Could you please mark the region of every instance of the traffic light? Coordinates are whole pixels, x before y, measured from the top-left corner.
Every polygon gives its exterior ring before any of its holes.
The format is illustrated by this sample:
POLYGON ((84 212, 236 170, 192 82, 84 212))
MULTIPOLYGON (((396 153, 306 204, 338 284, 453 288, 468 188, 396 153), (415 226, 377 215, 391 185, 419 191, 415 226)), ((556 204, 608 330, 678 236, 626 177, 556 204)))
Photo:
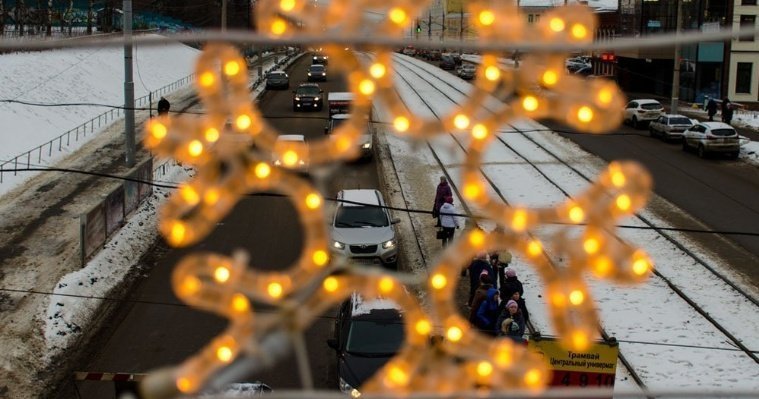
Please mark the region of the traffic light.
POLYGON ((605 62, 614 62, 616 61, 616 57, 614 53, 602 53, 601 56, 601 60, 605 62))
POLYGON ((421 32, 421 27, 419 23, 417 23, 416 28, 416 32, 419 33, 421 32))

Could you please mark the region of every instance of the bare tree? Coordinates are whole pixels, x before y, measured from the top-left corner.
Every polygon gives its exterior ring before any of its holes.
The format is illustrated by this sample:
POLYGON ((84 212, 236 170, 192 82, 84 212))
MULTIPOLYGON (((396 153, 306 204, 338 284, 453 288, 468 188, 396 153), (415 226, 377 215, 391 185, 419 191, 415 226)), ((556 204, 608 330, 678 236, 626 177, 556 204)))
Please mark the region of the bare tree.
POLYGON ((52 36, 52 20, 53 4, 53 0, 48 0, 47 9, 45 14, 46 32, 47 36, 52 36))
POLYGON ((19 36, 23 36, 25 27, 26 15, 26 7, 25 0, 17 0, 16 5, 15 13, 14 17, 16 25, 16 31, 19 36))
POLYGON ((4 0, 0 0, 0 35, 1 37, 4 33, 5 27, 4 21, 5 23, 5 11, 4 0))
POLYGON ((68 25, 69 29, 69 34, 73 23, 73 7, 74 5, 73 0, 68 0, 68 6, 65 10, 61 15, 60 20, 60 28, 62 33, 64 30, 64 25, 68 25))
POLYGON ((88 4, 87 25, 87 33, 88 35, 92 34, 92 26, 93 12, 93 8, 94 0, 88 0, 88 4))

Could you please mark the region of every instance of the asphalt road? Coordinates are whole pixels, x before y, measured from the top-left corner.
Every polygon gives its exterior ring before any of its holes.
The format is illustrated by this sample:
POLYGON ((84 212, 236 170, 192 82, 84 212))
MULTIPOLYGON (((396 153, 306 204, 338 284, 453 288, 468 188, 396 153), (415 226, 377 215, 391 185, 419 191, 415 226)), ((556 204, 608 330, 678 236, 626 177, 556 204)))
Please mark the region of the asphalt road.
MULTIPOLYGON (((251 265, 260 269, 271 270, 284 270, 300 255, 302 239, 296 213, 288 199, 280 197, 256 196, 243 198, 232 211, 204 241, 188 249, 169 249, 160 240, 144 261, 152 268, 147 277, 137 283, 129 299, 150 303, 127 302, 118 309, 112 319, 90 346, 91 355, 82 361, 77 369, 83 371, 143 373, 156 368, 177 364, 206 344, 227 325, 227 321, 213 315, 184 306, 173 294, 170 285, 171 272, 175 264, 190 252, 211 251, 229 255, 236 249, 243 248, 249 252, 251 265)), ((292 91, 272 91, 264 94, 258 104, 269 122, 284 134, 304 134, 306 141, 323 138, 328 112, 326 104, 322 112, 296 113, 292 111, 292 91)), ((306 341, 315 387, 322 389, 337 389, 334 352, 326 346, 326 340, 331 336, 335 311, 318 320, 306 333, 306 341)), ((333 197, 340 188, 374 188, 379 187, 374 161, 360 164, 339 167, 322 188, 324 197, 333 197)), ((266 372, 250 376, 250 381, 263 381, 274 389, 301 387, 294 356, 290 356, 266 372)), ((94 382, 79 382, 77 386, 79 399, 105 399, 115 397, 112 383, 94 382)), ((294 62, 289 71, 292 90, 306 78, 306 69, 311 60, 307 55, 294 62)), ((342 77, 330 76, 330 80, 320 84, 326 94, 330 91, 344 91, 347 85, 342 77)), ((75 397, 71 392, 76 388, 69 386, 60 393, 61 398, 75 397)))

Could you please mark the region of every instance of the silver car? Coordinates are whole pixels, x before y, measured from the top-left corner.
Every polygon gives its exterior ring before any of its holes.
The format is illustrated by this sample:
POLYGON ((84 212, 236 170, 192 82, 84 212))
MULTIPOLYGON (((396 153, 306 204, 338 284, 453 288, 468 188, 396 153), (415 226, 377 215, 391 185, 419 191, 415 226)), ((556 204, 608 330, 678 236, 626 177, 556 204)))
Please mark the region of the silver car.
POLYGON ((400 223, 400 219, 392 219, 380 192, 373 189, 352 189, 339 191, 337 198, 337 206, 331 228, 331 246, 332 251, 350 258, 355 262, 363 264, 380 264, 386 268, 397 269, 398 242, 393 224, 400 223))
POLYGON ((674 114, 667 114, 661 116, 657 119, 649 124, 649 132, 652 137, 659 137, 664 140, 681 139, 684 131, 688 129, 694 125, 693 121, 686 116, 674 114))
POLYGON ((719 122, 701 122, 686 130, 683 135, 683 150, 687 151, 695 148, 700 157, 705 157, 710 153, 718 153, 727 154, 734 159, 738 157, 740 150, 740 142, 739 137, 735 129, 731 126, 725 123, 719 122))

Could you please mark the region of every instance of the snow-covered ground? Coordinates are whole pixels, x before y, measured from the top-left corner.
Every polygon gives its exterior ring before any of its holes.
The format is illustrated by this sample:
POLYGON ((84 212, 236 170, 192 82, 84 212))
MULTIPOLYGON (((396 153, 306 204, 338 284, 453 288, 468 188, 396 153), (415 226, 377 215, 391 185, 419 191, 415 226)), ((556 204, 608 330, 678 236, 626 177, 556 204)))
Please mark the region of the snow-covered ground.
MULTIPOLYGON (((715 330, 672 294, 661 281, 653 277, 647 284, 621 288, 599 281, 590 281, 606 329, 621 340, 621 349, 631 360, 651 388, 730 389, 759 389, 759 367, 737 354, 715 330)), ((82 50, 77 57, 70 58, 70 68, 79 68, 77 75, 60 68, 56 77, 46 75, 44 85, 38 76, 19 72, 19 68, 5 68, 5 55, 0 56, 0 76, 3 82, 13 81, 14 92, 0 90, 1 96, 44 102, 101 102, 115 105, 121 103, 120 83, 114 83, 113 76, 120 76, 121 58, 107 57, 95 50, 82 50), (111 68, 112 74, 93 73, 101 68, 111 68), (111 93, 95 101, 92 93, 111 93)), ((161 201, 150 201, 106 247, 81 270, 62 278, 52 289, 58 294, 101 296, 131 267, 146 244, 139 238, 153 237, 155 220, 154 208, 161 201)), ((561 192, 506 147, 493 146, 487 153, 484 169, 510 201, 528 206, 549 205, 565 200, 561 192)), ((429 150, 394 136, 387 136, 404 192, 413 208, 427 208, 429 192, 434 192, 439 170, 429 150)), ((60 354, 78 333, 71 327, 86 323, 96 301, 72 297, 53 296, 48 299, 43 315, 24 315, 49 320, 42 328, 48 355, 60 354)), ((29 120, 46 121, 57 128, 47 131, 53 135, 100 112, 99 108, 91 108, 76 119, 69 119, 72 109, 1 104, 0 111, 4 126, 1 153, 22 140, 22 149, 40 144, 36 139, 18 138, 15 133, 29 128, 29 120)), ((687 292, 702 295, 722 289, 692 278, 702 272, 670 245, 647 232, 623 231, 621 236, 651 253, 659 270, 687 292)), ((708 310, 726 324, 740 328, 744 343, 755 349, 759 346, 759 315, 755 312, 740 312, 746 305, 742 299, 722 294, 709 296, 708 310)), ((605 167, 605 163, 555 134, 532 133, 533 138, 592 178, 605 167)), ((524 284, 533 320, 545 334, 553 333, 546 312, 541 283, 528 265, 516 258, 513 265, 524 284)), ((146 51, 137 51, 144 80, 148 65, 191 73, 193 56, 177 49, 176 58, 146 51)), ((587 185, 581 178, 556 165, 546 164, 540 170, 570 193, 576 193, 587 185)), ((537 161, 547 159, 542 150, 509 132, 510 126, 503 126, 499 132, 524 158, 537 161)), ((462 155, 445 135, 433 141, 433 148, 440 150, 444 163, 456 178, 462 155)), ((29 54, 35 62, 26 66, 59 64, 61 56, 57 51, 29 54)), ((468 84, 449 74, 430 69, 430 74, 465 89, 468 84)), ((411 85, 434 93, 437 89, 407 73, 411 85)), ((713 265, 729 274, 728 268, 716 259, 709 259, 708 248, 696 249, 713 265)), ((187 177, 187 172, 179 168, 163 179, 178 183, 187 177)), ((632 387, 620 365, 617 385, 626 388, 632 387)), ((0 342, 0 352, 6 354, 20 351, 4 340, 0 342)), ((666 223, 657 217, 655 208, 642 212, 659 226, 666 223)), ((399 91, 410 102, 415 100, 407 85, 398 83, 399 91)), ((441 112, 451 106, 447 99, 433 102, 432 107, 441 112)), ((740 155, 746 161, 757 160, 746 150, 757 151, 751 142, 740 155)), ((146 84, 158 87, 177 79, 173 75, 146 84)), ((533 121, 515 121, 514 125, 536 127, 533 121)), ((439 245, 433 238, 420 238, 427 246, 439 245)), ((13 366, 3 354, 2 368, 13 366)), ((423 104, 413 107, 421 113, 427 112, 423 104)), ((417 60, 412 61, 424 68, 432 68, 417 60)), ((26 288, 9 286, 3 279, 2 288, 26 288)), ((381 109, 376 116, 381 118, 384 114, 381 109)), ((141 85, 136 77, 135 89, 141 85)), ((50 136, 40 136, 42 142, 50 136)))

